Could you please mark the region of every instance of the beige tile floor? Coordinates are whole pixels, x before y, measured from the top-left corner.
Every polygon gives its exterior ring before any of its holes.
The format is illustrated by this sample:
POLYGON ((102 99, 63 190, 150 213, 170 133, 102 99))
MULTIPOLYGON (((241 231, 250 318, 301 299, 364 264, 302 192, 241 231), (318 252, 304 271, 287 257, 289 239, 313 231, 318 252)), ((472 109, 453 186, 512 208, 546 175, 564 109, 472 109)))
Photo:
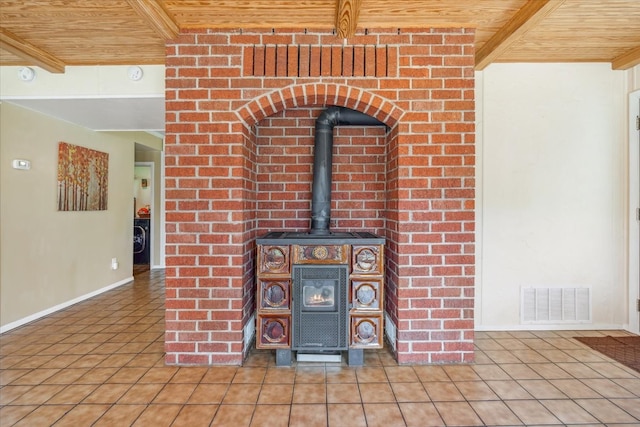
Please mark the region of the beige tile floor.
POLYGON ((273 351, 252 351, 243 367, 183 367, 163 365, 164 277, 160 270, 139 274, 133 282, 0 336, 0 426, 210 426, 347 426, 476 426, 561 425, 592 426, 603 425, 640 426, 640 374, 604 357, 570 338, 579 335, 629 335, 623 331, 574 331, 480 332, 476 338, 476 364, 464 365, 399 366, 387 349, 366 351, 364 367, 352 367, 342 364, 294 363, 293 367, 276 367, 273 351))

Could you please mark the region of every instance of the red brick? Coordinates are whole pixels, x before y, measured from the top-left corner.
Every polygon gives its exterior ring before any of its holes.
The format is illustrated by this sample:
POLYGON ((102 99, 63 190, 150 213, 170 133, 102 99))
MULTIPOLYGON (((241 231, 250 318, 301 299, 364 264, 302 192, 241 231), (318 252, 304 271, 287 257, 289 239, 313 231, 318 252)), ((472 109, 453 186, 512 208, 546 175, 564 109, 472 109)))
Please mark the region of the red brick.
POLYGON ((310 46, 309 57, 309 76, 316 77, 321 75, 321 63, 322 51, 320 46, 310 46))
POLYGON ((182 268, 179 268, 179 275, 185 277, 206 277, 210 275, 210 269, 208 268, 185 267, 180 267, 182 268))
MULTIPOLYGON (((191 354, 178 354, 176 363, 182 365, 210 365, 209 355, 191 354)), ((167 363, 170 364, 172 363, 167 363)))
POLYGON ((431 356, 431 363, 459 363, 463 361, 462 353, 457 352, 447 352, 443 353, 433 353, 431 356))
POLYGON ((209 91, 200 89, 183 89, 178 91, 178 99, 187 100, 208 99, 209 95, 209 91))
POLYGON ((206 320, 208 317, 208 312, 204 311, 191 310, 185 311, 181 310, 179 311, 178 312, 178 320, 206 320))
POLYGON ((276 76, 276 45, 267 45, 264 49, 264 75, 271 77, 276 76))
POLYGON ((352 59, 353 66, 353 71, 352 76, 365 76, 365 50, 363 46, 353 46, 353 61, 352 59))
POLYGON ((226 343, 202 343, 198 345, 198 347, 199 351, 203 352, 212 353, 227 353, 228 351, 228 344, 226 343))
POLYGON ((183 353, 187 352, 189 353, 195 351, 195 343, 183 342, 170 342, 165 344, 165 351, 170 352, 178 352, 183 353))

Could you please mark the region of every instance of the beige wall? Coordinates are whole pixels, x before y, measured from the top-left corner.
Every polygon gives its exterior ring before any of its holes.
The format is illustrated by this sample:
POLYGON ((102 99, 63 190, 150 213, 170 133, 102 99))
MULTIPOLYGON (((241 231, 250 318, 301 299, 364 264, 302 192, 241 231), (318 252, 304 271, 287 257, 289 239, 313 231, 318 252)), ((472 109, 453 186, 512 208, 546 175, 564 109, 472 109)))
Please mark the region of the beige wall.
POLYGON ((478 238, 477 329, 620 328, 628 323, 627 240, 627 106, 626 71, 612 71, 609 64, 492 64, 477 78, 478 138, 478 238), (589 287, 592 292, 592 322, 587 324, 522 324, 520 320, 520 290, 529 287, 589 287))
POLYGON ((132 217, 133 201, 131 195, 134 166, 134 141, 129 137, 110 133, 98 133, 2 102, 0 108, 0 246, 0 324, 5 330, 38 315, 106 288, 125 283, 132 279, 132 217), (60 140, 109 153, 109 182, 108 209, 104 211, 78 212, 58 212, 56 204, 57 150, 60 140), (11 162, 14 158, 31 160, 31 170, 25 171, 12 169, 11 162), (120 265, 117 270, 111 270, 111 259, 116 257, 120 265))

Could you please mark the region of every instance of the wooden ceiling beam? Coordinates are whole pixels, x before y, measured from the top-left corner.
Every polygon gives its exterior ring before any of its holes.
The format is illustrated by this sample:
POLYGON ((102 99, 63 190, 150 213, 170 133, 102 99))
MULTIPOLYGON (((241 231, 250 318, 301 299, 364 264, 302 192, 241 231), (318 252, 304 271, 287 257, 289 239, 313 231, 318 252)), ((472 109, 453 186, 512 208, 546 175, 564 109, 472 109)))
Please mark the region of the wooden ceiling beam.
POLYGON ((612 64, 612 69, 617 70, 625 70, 630 68, 636 65, 640 64, 640 46, 639 46, 613 59, 612 64))
POLYGON ((357 28, 361 4, 361 0, 337 0, 336 23, 336 32, 338 37, 345 39, 354 36, 357 28))
POLYGON ((153 28, 153 30, 165 40, 171 40, 176 38, 180 31, 179 26, 157 0, 126 0, 129 4, 136 12, 143 19, 153 28))
POLYGON ((482 70, 506 51, 515 42, 547 16, 563 4, 565 0, 528 0, 522 8, 479 49, 476 53, 475 61, 477 70, 482 70))
POLYGON ((52 73, 64 73, 66 64, 61 60, 48 52, 32 44, 7 30, 0 28, 0 48, 5 50, 27 61, 32 64, 52 73))

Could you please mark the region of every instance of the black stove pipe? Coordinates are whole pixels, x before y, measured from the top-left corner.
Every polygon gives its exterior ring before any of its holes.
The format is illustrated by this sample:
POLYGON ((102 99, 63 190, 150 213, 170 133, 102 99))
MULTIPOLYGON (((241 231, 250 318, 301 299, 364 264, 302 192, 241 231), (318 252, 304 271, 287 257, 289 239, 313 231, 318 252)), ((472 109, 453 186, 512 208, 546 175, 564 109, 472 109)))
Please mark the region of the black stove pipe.
POLYGON ((312 194, 311 221, 310 234, 319 235, 326 235, 330 234, 329 228, 330 224, 332 172, 333 130, 334 126, 385 126, 384 123, 366 114, 346 108, 333 106, 328 108, 316 119, 315 132, 312 194))

